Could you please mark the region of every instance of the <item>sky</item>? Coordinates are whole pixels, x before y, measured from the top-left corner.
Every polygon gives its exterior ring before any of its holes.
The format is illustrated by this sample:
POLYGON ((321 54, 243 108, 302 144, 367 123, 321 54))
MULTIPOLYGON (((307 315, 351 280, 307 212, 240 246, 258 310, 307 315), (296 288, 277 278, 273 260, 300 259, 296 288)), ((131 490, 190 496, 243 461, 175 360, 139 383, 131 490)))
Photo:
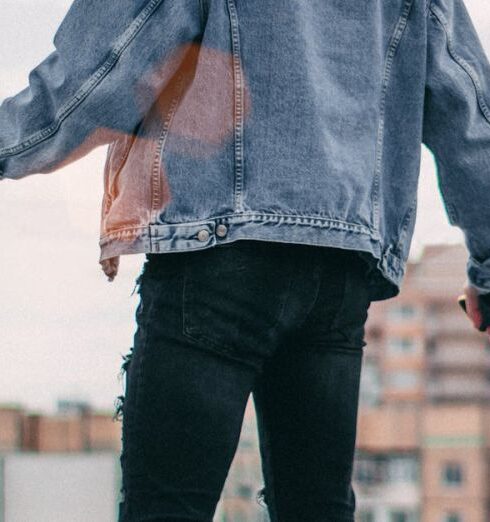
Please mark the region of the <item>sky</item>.
MULTIPOLYGON (((123 357, 132 345, 135 328, 134 315, 139 297, 137 293, 130 295, 144 260, 144 255, 122 256, 118 275, 113 282, 108 282, 98 263, 99 216, 103 190, 101 177, 107 147, 100 147, 76 162, 51 174, 29 176, 17 181, 6 180, 0 184, 0 230, 3 247, 0 257, 1 312, 0 317, 0 403, 17 403, 33 411, 54 412, 57 399, 87 400, 97 409, 112 410, 115 398, 123 392, 123 382, 117 378, 123 357)), ((28 73, 53 50, 52 38, 72 2, 67 0, 2 0, 2 16, 0 20, 0 101, 28 86, 28 73)), ((423 146, 418 198, 417 220, 410 253, 411 259, 417 259, 426 243, 463 242, 462 232, 448 223, 438 188, 433 157, 423 146)), ((486 0, 466 0, 466 4, 488 56, 490 56, 490 11, 486 0)))

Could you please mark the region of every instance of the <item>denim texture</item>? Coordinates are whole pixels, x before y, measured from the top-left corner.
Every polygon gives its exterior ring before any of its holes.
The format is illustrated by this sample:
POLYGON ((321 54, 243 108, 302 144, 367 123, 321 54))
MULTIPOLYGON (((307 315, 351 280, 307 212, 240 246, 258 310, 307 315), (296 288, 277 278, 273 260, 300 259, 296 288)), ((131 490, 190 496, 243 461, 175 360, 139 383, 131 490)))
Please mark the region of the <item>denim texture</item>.
POLYGON ((119 522, 211 522, 238 445, 246 403, 252 393, 256 413, 264 482, 256 494, 257 502, 262 497, 272 522, 353 522, 356 502, 352 481, 360 380, 366 322, 370 304, 365 262, 353 252, 342 249, 245 240, 195 252, 177 252, 163 256, 150 253, 138 281, 140 300, 136 313, 137 328, 132 349, 124 360, 126 391, 120 406, 123 425, 121 462, 122 480, 119 522))
POLYGON ((200 250, 242 239, 308 244, 355 250, 371 265, 368 276, 371 300, 381 300, 398 295, 405 270, 417 213, 417 193, 422 143, 428 146, 435 158, 440 190, 450 224, 463 230, 468 250, 467 276, 474 287, 490 292, 490 64, 462 0, 300 0, 293 2, 270 0, 75 0, 54 36, 55 50, 30 73, 28 87, 0 104, 0 179, 18 179, 33 173, 49 173, 85 155, 99 145, 108 145, 100 228, 100 264, 125 254, 200 250))

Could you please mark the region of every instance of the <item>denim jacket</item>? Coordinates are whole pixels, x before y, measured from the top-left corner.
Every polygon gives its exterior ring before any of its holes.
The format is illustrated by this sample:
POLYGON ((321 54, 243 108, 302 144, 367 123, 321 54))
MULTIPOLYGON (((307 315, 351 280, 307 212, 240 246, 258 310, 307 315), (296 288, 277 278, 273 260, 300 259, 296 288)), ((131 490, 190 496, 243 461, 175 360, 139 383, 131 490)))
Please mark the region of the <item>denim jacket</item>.
POLYGON ((397 296, 405 272, 416 216, 418 182, 422 142, 430 149, 436 162, 438 181, 449 223, 463 230, 468 250, 467 279, 483 292, 490 289, 490 66, 463 0, 75 0, 54 36, 55 50, 29 73, 29 86, 0 105, 0 179, 19 179, 30 174, 52 172, 103 145, 107 145, 100 233, 101 264, 124 254, 198 250, 242 239, 303 243, 355 250, 366 260, 372 301, 397 296))

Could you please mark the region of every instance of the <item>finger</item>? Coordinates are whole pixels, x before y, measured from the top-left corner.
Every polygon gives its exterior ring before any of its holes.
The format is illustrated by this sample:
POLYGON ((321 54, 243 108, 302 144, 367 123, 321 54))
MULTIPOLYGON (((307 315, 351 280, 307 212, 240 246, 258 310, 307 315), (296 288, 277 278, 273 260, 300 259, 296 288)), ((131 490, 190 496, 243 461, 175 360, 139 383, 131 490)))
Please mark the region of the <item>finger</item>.
POLYGON ((470 316, 474 327, 478 329, 480 327, 482 320, 481 315, 476 305, 473 305, 473 307, 470 313, 470 316))
POLYGON ((473 292, 467 293, 467 305, 468 315, 474 324, 475 328, 479 328, 482 321, 481 313, 478 307, 478 296, 473 292))
POLYGON ((109 259, 104 260, 99 264, 101 264, 103 272, 108 276, 108 281, 113 281, 114 278, 117 273, 117 262, 115 262, 115 258, 111 258, 109 259))

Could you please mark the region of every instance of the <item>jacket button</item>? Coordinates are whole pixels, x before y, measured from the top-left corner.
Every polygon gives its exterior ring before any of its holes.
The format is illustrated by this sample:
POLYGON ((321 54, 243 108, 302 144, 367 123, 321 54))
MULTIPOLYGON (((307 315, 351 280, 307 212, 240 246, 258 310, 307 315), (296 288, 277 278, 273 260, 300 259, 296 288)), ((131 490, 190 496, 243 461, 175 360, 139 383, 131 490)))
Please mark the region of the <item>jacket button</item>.
POLYGON ((198 236, 199 241, 201 241, 203 242, 208 240, 209 238, 209 234, 208 230, 204 229, 203 229, 199 231, 198 236))
POLYGON ((219 237, 223 237, 226 236, 227 232, 227 227, 223 224, 219 224, 216 229, 216 233, 219 237))

